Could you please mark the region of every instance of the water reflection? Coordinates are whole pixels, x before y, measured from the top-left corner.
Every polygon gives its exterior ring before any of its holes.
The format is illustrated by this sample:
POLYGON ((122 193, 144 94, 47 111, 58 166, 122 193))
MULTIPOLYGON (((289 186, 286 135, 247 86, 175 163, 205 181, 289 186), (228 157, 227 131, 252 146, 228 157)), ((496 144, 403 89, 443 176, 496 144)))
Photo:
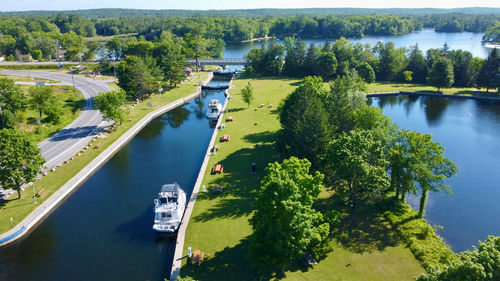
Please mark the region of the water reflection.
POLYGON ((163 120, 161 121, 166 121, 166 123, 170 125, 170 127, 174 128, 178 128, 183 124, 185 120, 187 120, 191 112, 185 107, 187 106, 180 106, 170 111, 159 119, 163 120))
POLYGON ((432 97, 424 97, 422 102, 428 125, 436 127, 440 125, 444 114, 447 108, 450 103, 450 98, 432 97))
MULTIPOLYGON (((500 206, 497 201, 500 196, 500 174, 498 170, 500 163, 500 102, 487 102, 468 99, 458 99, 442 97, 434 97, 403 95, 397 98, 389 97, 372 98, 374 106, 381 104, 385 114, 397 123, 399 127, 433 135, 433 140, 439 142, 446 149, 445 154, 459 166, 460 172, 455 176, 445 181, 451 188, 452 194, 430 194, 426 208, 426 218, 430 224, 444 226, 443 230, 439 232, 455 252, 470 249, 472 245, 477 245, 477 240, 483 240, 489 235, 500 235, 500 216, 496 216, 500 211, 500 206)), ((409 196, 409 203, 418 208, 418 197, 409 196)))

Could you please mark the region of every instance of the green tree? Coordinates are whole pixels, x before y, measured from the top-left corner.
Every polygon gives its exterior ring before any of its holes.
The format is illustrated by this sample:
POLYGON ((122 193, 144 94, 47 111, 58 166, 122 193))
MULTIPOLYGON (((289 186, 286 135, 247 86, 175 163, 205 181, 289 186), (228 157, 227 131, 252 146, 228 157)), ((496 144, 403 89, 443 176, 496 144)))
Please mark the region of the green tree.
POLYGON ((427 73, 427 63, 423 55, 421 50, 419 49, 418 44, 410 47, 408 57, 408 63, 406 69, 407 71, 411 71, 413 75, 412 74, 413 81, 419 83, 423 83, 426 81, 427 73))
POLYGON ((385 158, 383 146, 380 141, 376 139, 370 131, 363 131, 353 130, 348 133, 343 133, 330 144, 323 160, 324 170, 329 182, 338 184, 339 190, 346 194, 353 209, 356 207, 359 201, 369 198, 369 196, 380 194, 388 188, 389 184, 389 180, 385 170, 387 163, 385 158))
POLYGON ((122 106, 125 102, 126 98, 126 93, 122 90, 118 91, 112 91, 101 93, 95 98, 94 103, 96 108, 102 112, 103 118, 108 120, 112 120, 116 123, 122 124, 125 116, 125 112, 122 106))
POLYGON ((348 76, 337 77, 334 81, 330 82, 330 90, 324 98, 325 108, 328 110, 330 122, 335 129, 337 134, 351 130, 354 126, 353 112, 358 108, 363 107, 366 103, 366 94, 363 92, 366 90, 366 86, 364 82, 360 77, 353 75, 346 75, 348 76))
POLYGON ((314 175, 309 174, 310 165, 309 161, 293 157, 280 163, 270 163, 266 169, 266 174, 261 183, 261 187, 257 192, 255 204, 256 210, 250 221, 253 232, 250 237, 249 253, 252 260, 257 264, 267 268, 282 269, 312 248, 320 243, 328 236, 330 227, 328 223, 325 223, 322 214, 312 209, 312 203, 322 190, 323 175, 316 171, 314 175))
POLYGON ((326 89, 323 88, 321 77, 306 77, 301 85, 285 98, 284 102, 280 107, 280 122, 282 128, 279 133, 277 144, 278 149, 286 156, 297 156, 301 158, 306 158, 313 163, 313 167, 316 167, 321 156, 325 151, 329 141, 335 128, 331 127, 327 111, 324 104, 323 97, 326 96, 326 89))
POLYGON ((248 84, 240 91, 242 98, 243 102, 247 104, 248 106, 248 108, 254 99, 253 88, 249 81, 248 84))
POLYGON ((118 64, 117 68, 118 84, 126 93, 129 98, 134 100, 137 99, 143 100, 149 97, 152 93, 156 93, 159 89, 158 76, 158 68, 149 60, 144 60, 135 56, 127 56, 123 61, 118 64))
POLYGON ((454 84, 454 77, 453 66, 450 60, 444 57, 439 57, 434 63, 431 68, 429 72, 428 81, 430 85, 437 87, 439 92, 442 87, 447 88, 454 84))
POLYGON ((414 179, 418 184, 421 190, 420 204, 419 209, 418 216, 423 217, 426 201, 429 191, 438 192, 449 192, 449 186, 445 184, 444 180, 449 177, 456 174, 458 170, 456 164, 444 156, 444 147, 440 146, 440 144, 432 141, 432 136, 428 134, 413 133, 413 138, 411 141, 411 148, 412 154, 411 156, 415 162, 412 168, 414 172, 414 179))
POLYGON ((21 196, 21 188, 23 184, 33 181, 40 170, 45 161, 40 153, 40 149, 35 145, 31 143, 25 134, 14 129, 2 129, 0 132, 0 183, 3 189, 11 188, 17 191, 19 199, 21 196))
POLYGON ((6 78, 0 78, 0 107, 3 109, 7 109, 13 113, 17 111, 25 111, 28 105, 27 99, 20 87, 20 86, 16 85, 13 80, 6 78))
POLYGON ((30 104, 32 108, 33 109, 39 112, 39 116, 41 120, 42 116, 42 113, 44 113, 46 109, 50 106, 51 103, 55 102, 54 99, 53 92, 53 88, 49 86, 34 86, 29 89, 30 97, 30 104))
POLYGON ((360 77, 367 83, 374 83, 376 78, 375 73, 371 65, 366 62, 363 62, 358 66, 357 71, 360 77))
POLYGON ((31 55, 34 60, 41 61, 43 58, 43 54, 41 50, 37 49, 32 51, 31 50, 31 55))
POLYGON ((485 87, 488 93, 490 88, 494 88, 498 82, 497 77, 500 73, 500 55, 499 50, 495 48, 490 51, 488 57, 484 61, 481 68, 477 78, 477 82, 478 86, 485 87))
POLYGON ((440 268, 439 267, 431 268, 428 272, 421 275, 415 280, 420 281, 452 281, 456 280, 465 281, 489 281, 500 280, 500 237, 490 236, 483 242, 479 241, 479 249, 474 246, 472 250, 460 253, 459 258, 450 264, 440 268))

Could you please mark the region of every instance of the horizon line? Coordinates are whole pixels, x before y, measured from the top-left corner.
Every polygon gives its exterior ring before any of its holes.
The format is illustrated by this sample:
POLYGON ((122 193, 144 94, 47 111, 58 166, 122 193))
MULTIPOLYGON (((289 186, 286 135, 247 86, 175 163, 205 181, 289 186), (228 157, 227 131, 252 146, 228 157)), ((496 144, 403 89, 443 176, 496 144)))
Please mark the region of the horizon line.
POLYGON ((458 6, 456 7, 447 8, 429 7, 392 7, 388 8, 354 7, 304 7, 282 8, 253 8, 231 9, 164 9, 144 8, 146 9, 136 8, 105 7, 85 9, 63 9, 59 10, 55 9, 49 9, 45 10, 41 9, 35 10, 0 10, 0 13, 4 13, 29 12, 61 12, 84 11, 98 10, 115 9, 127 10, 148 11, 241 11, 264 10, 283 10, 318 9, 348 9, 371 10, 403 9, 405 10, 420 9, 449 10, 458 9, 466 9, 487 8, 500 9, 500 6, 458 6))

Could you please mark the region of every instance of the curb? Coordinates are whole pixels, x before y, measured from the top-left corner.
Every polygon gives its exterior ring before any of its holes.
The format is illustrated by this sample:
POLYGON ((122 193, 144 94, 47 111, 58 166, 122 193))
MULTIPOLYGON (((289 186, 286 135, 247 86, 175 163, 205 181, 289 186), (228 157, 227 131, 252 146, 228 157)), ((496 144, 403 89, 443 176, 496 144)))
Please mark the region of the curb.
MULTIPOLYGON (((211 153, 211 149, 216 141, 219 130, 219 127, 223 119, 224 113, 227 107, 229 94, 226 88, 226 100, 223 106, 222 112, 217 123, 213 133, 202 164, 190 198, 183 217, 181 223, 177 236, 174 255, 172 263, 170 276, 169 280, 175 280, 179 276, 182 264, 184 246, 185 234, 199 191, 201 185, 210 159, 211 153)), ((230 86, 232 84, 232 80, 229 83, 230 86)))
MULTIPOLYGON (((120 149, 126 144, 143 128, 153 119, 197 97, 201 92, 200 87, 197 87, 197 91, 187 97, 181 98, 162 107, 154 111, 149 113, 140 120, 86 166, 72 178, 56 191, 45 201, 34 210, 18 224, 8 231, 0 235, 0 247, 7 245, 23 237, 27 234, 46 218, 60 204, 73 192, 90 176, 96 171, 120 149)), ((207 81, 213 76, 209 74, 207 81)))

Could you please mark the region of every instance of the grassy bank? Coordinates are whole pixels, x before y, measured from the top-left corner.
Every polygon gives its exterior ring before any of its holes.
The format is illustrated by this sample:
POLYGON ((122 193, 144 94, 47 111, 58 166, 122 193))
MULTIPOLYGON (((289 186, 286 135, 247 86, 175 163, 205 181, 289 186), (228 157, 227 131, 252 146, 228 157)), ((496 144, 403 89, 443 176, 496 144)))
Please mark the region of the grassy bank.
MULTIPOLYGON (((276 108, 282 99, 292 91, 299 84, 299 80, 287 79, 265 79, 239 79, 234 81, 235 88, 231 90, 232 99, 228 104, 230 111, 226 116, 233 115, 235 122, 225 122, 226 126, 219 134, 229 134, 231 138, 230 142, 220 144, 221 148, 210 160, 209 167, 203 181, 208 192, 199 194, 187 231, 184 252, 190 247, 194 250, 198 249, 211 255, 200 265, 190 265, 184 260, 180 276, 191 276, 198 280, 247 280, 274 279, 272 273, 263 271, 253 267, 251 261, 247 258, 248 240, 251 230, 248 221, 253 211, 254 194, 264 174, 263 170, 267 163, 278 160, 274 148, 277 131, 280 127, 276 108), (255 102, 248 108, 241 100, 239 92, 250 80, 254 88, 255 102), (224 164, 224 173, 220 175, 210 175, 210 168, 217 163, 224 164), (216 185, 222 185, 223 193, 215 193, 210 190, 216 185), (257 164, 257 174, 251 175, 250 170, 252 161, 257 164)), ((397 234, 381 212, 373 212, 374 208, 365 208, 352 215, 345 217, 337 235, 330 242, 330 251, 325 251, 320 259, 319 264, 311 268, 307 268, 300 262, 291 266, 286 273, 286 279, 291 280, 411 280, 415 276, 424 271, 405 244, 397 234)), ((331 203, 332 191, 325 191, 318 203, 318 208, 325 208, 331 203)))
MULTIPOLYGON (((87 165, 98 155, 147 114, 169 103, 193 93, 196 91, 196 85, 199 81, 207 78, 208 73, 200 73, 190 82, 181 85, 177 88, 160 95, 155 95, 151 98, 139 104, 132 109, 130 111, 125 122, 110 133, 104 134, 104 137, 98 139, 91 148, 87 150, 79 156, 75 156, 75 159, 64 165, 36 182, 36 191, 43 189, 49 193, 46 197, 36 199, 39 204, 48 198, 52 193, 58 189, 87 165), (146 105, 151 102, 152 108, 146 105)), ((32 192, 32 188, 28 188, 22 192, 23 198, 17 200, 17 194, 15 194, 4 202, 0 203, 0 234, 11 228, 10 218, 12 217, 15 224, 19 223, 23 219, 34 210, 38 206, 33 204, 32 192)))
MULTIPOLYGON (((379 82, 374 82, 376 83, 367 84, 367 93, 375 93, 396 92, 400 91, 417 92, 425 92, 436 93, 437 89, 436 87, 426 85, 418 84, 399 83, 379 82)), ((443 94, 454 95, 483 96, 490 97, 500 97, 499 93, 491 89, 487 94, 486 89, 466 88, 461 88, 454 87, 450 88, 442 88, 441 91, 443 94)))

